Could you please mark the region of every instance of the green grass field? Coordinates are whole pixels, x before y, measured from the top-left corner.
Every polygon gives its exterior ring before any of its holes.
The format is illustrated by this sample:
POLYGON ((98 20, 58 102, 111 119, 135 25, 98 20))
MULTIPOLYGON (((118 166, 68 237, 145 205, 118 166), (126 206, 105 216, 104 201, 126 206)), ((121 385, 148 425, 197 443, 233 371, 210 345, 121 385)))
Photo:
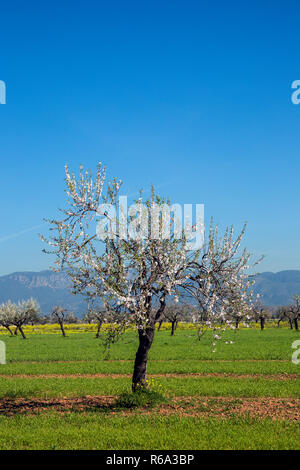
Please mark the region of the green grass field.
POLYGON ((73 333, 64 338, 58 334, 31 334, 27 340, 2 334, 0 339, 6 343, 7 365, 0 365, 0 449, 179 449, 300 449, 300 366, 292 363, 292 342, 300 338, 297 332, 284 328, 269 328, 263 331, 253 329, 227 332, 213 354, 210 333, 206 334, 199 342, 192 330, 177 330, 173 338, 168 330, 157 332, 150 354, 148 372, 152 388, 165 395, 165 402, 150 407, 146 406, 132 409, 123 409, 114 407, 115 398, 123 392, 130 391, 133 362, 137 345, 136 333, 128 331, 113 348, 107 360, 101 341, 96 339, 94 333, 73 333), (233 340, 233 345, 224 343, 233 340))

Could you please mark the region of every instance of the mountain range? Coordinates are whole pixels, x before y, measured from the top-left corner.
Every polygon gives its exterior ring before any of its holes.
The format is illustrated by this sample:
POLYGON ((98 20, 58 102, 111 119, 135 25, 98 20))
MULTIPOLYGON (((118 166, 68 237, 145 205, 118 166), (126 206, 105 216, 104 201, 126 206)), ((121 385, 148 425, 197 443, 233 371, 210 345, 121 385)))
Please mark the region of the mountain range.
MULTIPOLYGON (((82 296, 72 294, 69 288, 69 281, 64 273, 56 273, 49 270, 38 272, 18 272, 7 275, 0 276, 0 303, 10 300, 14 302, 31 297, 35 298, 39 302, 43 314, 49 314, 55 305, 61 305, 75 313, 80 318, 87 310, 87 306, 82 296)), ((294 294, 300 294, 300 270, 286 270, 275 273, 269 272, 264 272, 257 275, 254 290, 255 294, 259 293, 264 304, 268 306, 286 305, 291 302, 294 294)))
POLYGON ((49 314, 55 305, 60 305, 71 311, 80 318, 87 310, 87 306, 81 295, 73 295, 69 287, 70 281, 64 273, 58 273, 48 270, 37 272, 16 272, 8 275, 0 276, 0 304, 9 300, 15 302, 32 297, 36 299, 39 303, 43 314, 49 314))
POLYGON ((270 272, 264 272, 257 275, 254 286, 253 292, 261 294, 261 299, 265 305, 270 306, 287 305, 293 301, 293 296, 300 293, 300 270, 284 270, 276 273, 270 272))

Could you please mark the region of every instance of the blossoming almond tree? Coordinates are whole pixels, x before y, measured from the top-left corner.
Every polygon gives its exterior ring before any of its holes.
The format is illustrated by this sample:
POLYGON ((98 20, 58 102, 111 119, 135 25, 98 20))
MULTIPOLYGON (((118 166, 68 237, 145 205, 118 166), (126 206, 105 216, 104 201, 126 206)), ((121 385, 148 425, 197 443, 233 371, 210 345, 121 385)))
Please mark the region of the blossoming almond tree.
MULTIPOLYGON (((108 185, 107 194, 102 197, 105 170, 99 165, 95 183, 93 183, 92 177, 81 168, 79 180, 66 169, 66 176, 68 203, 67 208, 62 211, 64 215, 63 220, 50 220, 55 234, 48 239, 42 238, 49 243, 57 257, 56 263, 59 269, 64 267, 73 280, 73 293, 88 293, 90 297, 101 297, 103 303, 110 306, 109 310, 116 312, 118 326, 115 330, 120 331, 120 323, 124 328, 133 323, 138 329, 139 343, 134 366, 133 379, 133 390, 146 386, 146 373, 148 353, 153 341, 156 323, 164 312, 167 295, 177 294, 175 288, 185 282, 187 275, 186 271, 191 258, 186 253, 186 238, 177 239, 172 235, 165 239, 160 232, 157 238, 153 239, 153 231, 141 234, 137 224, 137 236, 124 238, 118 237, 111 226, 108 235, 104 242, 90 232, 90 223, 98 217, 100 201, 116 205, 120 184, 116 179, 108 185), (101 254, 101 245, 105 249, 101 254)), ((159 208, 166 203, 152 193, 152 200, 147 202, 143 207, 149 215, 155 203, 159 208)), ((143 209, 140 214, 140 227, 144 230, 149 227, 153 228, 153 221, 150 216, 145 224, 143 209)), ((159 232, 161 228, 161 217, 158 221, 159 227, 155 226, 154 230, 159 232)), ((102 216, 108 220, 108 216, 104 211, 102 216)), ((128 220, 132 222, 132 213, 128 220)))
MULTIPOLYGON (((100 337, 101 328, 103 323, 108 321, 110 320, 103 306, 98 304, 99 305, 95 305, 93 301, 93 303, 89 302, 88 305, 88 312, 83 319, 87 319, 88 323, 93 323, 93 322, 97 324, 96 338, 100 337)), ((96 299, 96 303, 98 299, 96 299)))
POLYGON ((11 328, 13 325, 12 319, 15 314, 16 308, 15 304, 14 304, 10 301, 7 302, 0 305, 0 326, 2 326, 8 330, 11 336, 15 335, 14 334, 11 328))
POLYGON ((253 303, 252 312, 254 321, 256 322, 260 321, 260 326, 261 330, 264 330, 265 325, 265 321, 270 318, 271 318, 271 313, 270 313, 268 308, 264 305, 260 298, 259 294, 257 294, 257 297, 256 302, 253 303))
POLYGON ((289 316, 289 317, 294 324, 296 330, 298 331, 299 329, 298 321, 300 317, 300 295, 294 295, 293 297, 294 303, 291 304, 287 306, 287 313, 289 316))
POLYGON ((51 314, 51 316, 52 320, 57 321, 60 326, 60 327, 63 337, 66 337, 66 334, 64 328, 64 322, 67 311, 63 307, 59 306, 55 306, 52 311, 51 314))
POLYGON ((163 318, 164 321, 172 323, 171 324, 171 336, 174 336, 176 330, 179 322, 184 320, 186 311, 187 308, 191 308, 191 306, 186 306, 181 302, 175 303, 171 302, 166 306, 163 318))
MULTIPOLYGON (((49 239, 41 238, 54 248, 50 252, 56 255, 57 269, 64 268, 72 279, 73 292, 86 294, 91 298, 100 298, 115 320, 115 331, 118 336, 128 325, 134 325, 138 332, 139 344, 135 359, 132 381, 133 391, 147 386, 146 374, 148 355, 155 333, 155 324, 164 314, 168 296, 178 302, 181 291, 185 289, 201 300, 201 304, 206 312, 206 322, 210 321, 219 309, 224 316, 225 301, 234 303, 229 294, 231 289, 238 292, 242 285, 242 278, 240 274, 245 268, 249 255, 236 256, 242 235, 234 243, 231 234, 226 233, 221 241, 216 238, 216 231, 211 228, 208 245, 201 250, 188 250, 188 241, 183 230, 180 237, 171 229, 166 237, 163 215, 165 210, 171 210, 170 202, 163 200, 152 191, 151 198, 143 203, 141 196, 134 212, 125 217, 120 206, 118 219, 111 217, 110 210, 98 210, 101 203, 114 207, 118 207, 118 197, 121 182, 115 179, 108 184, 106 195, 102 194, 105 176, 105 170, 99 164, 95 182, 90 174, 81 169, 78 181, 66 166, 67 208, 62 210, 63 216, 62 220, 50 220, 51 230, 55 232, 49 239), (91 224, 100 218, 106 225, 106 236, 101 240, 91 230, 91 224), (133 221, 135 229, 134 237, 129 233, 121 237, 120 230, 124 233, 133 221)), ((114 340, 113 330, 108 336, 114 340)))
POLYGON ((36 300, 31 298, 27 301, 23 300, 15 304, 8 301, 7 303, 0 305, 0 323, 4 326, 12 333, 8 326, 13 325, 19 330, 23 338, 26 339, 26 336, 23 330, 23 325, 37 319, 39 314, 40 308, 36 300))

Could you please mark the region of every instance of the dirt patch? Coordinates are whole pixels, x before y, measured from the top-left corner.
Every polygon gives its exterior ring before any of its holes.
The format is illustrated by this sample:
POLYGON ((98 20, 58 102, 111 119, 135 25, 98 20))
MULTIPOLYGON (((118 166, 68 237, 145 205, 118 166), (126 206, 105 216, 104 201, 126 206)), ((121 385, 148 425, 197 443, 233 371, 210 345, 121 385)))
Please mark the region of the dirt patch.
POLYGON ((114 379, 123 378, 128 378, 132 376, 129 374, 106 374, 102 373, 88 374, 82 374, 77 374, 20 374, 4 375, 0 375, 0 378, 15 379, 54 379, 61 379, 68 378, 72 379, 81 378, 93 379, 100 378, 110 378, 114 379))
POLYGON ((187 373, 182 374, 178 373, 175 374, 169 373, 165 374, 157 374, 149 375, 149 377, 168 377, 181 378, 179 377, 186 378, 190 377, 211 378, 224 378, 247 379, 254 379, 259 378, 277 380, 295 380, 300 378, 300 374, 288 374, 284 373, 278 374, 246 374, 224 373, 193 373, 185 374, 187 373))
POLYGON ((35 398, 29 399, 19 398, 15 399, 11 398, 0 399, 0 414, 11 415, 29 412, 38 412, 52 409, 60 411, 70 411, 75 410, 80 411, 92 409, 105 409, 109 407, 109 405, 113 403, 116 397, 114 396, 87 396, 85 397, 55 399, 45 399, 35 398))
POLYGON ((300 421, 300 399, 282 398, 253 398, 213 397, 203 397, 199 398, 191 397, 175 397, 172 402, 162 407, 160 411, 163 414, 170 414, 174 413, 185 416, 213 417, 224 418, 246 415, 257 418, 257 417, 264 418, 269 417, 275 420, 285 420, 300 421))
POLYGON ((108 412, 114 414, 130 415, 135 412, 142 414, 148 414, 171 415, 197 417, 207 418, 212 417, 222 419, 227 419, 236 416, 247 416, 263 418, 269 417, 275 420, 283 420, 300 421, 300 399, 282 398, 254 398, 216 397, 175 397, 170 399, 168 403, 158 405, 153 408, 139 408, 135 410, 118 410, 114 405, 116 396, 87 396, 76 398, 46 399, 35 398, 37 399, 12 399, 8 398, 0 400, 0 414, 10 416, 23 413, 37 413, 49 410, 54 410, 62 413, 75 412, 108 412))

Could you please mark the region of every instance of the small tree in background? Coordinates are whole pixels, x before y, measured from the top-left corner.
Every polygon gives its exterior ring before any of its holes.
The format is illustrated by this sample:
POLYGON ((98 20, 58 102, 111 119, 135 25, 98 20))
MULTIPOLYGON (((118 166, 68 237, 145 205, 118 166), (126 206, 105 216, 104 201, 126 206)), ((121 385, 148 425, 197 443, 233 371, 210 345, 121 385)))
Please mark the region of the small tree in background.
POLYGON ((89 312, 84 315, 82 320, 84 320, 82 321, 89 324, 93 323, 94 319, 94 317, 93 313, 89 311, 89 312))
POLYGON ((295 326, 295 330, 298 331, 299 329, 298 321, 300 317, 300 295, 294 295, 293 297, 294 303, 289 305, 287 308, 287 314, 288 314, 291 321, 294 325, 295 326))
POLYGON ((66 336, 64 328, 64 324, 74 324, 78 323, 78 317, 72 312, 61 306, 55 306, 52 311, 50 315, 50 317, 51 321, 55 323, 56 321, 60 326, 61 330, 64 337, 66 336))
POLYGON ((171 336, 174 336, 175 330, 177 329, 178 323, 184 319, 185 311, 185 305, 183 304, 175 303, 171 303, 166 306, 164 313, 164 320, 171 323, 171 336))
POLYGON ((298 324, 300 316, 300 296, 296 294, 293 298, 295 302, 294 304, 290 304, 285 306, 281 306, 277 307, 276 312, 278 327, 280 326, 280 322, 286 320, 289 322, 291 330, 295 326, 296 331, 300 330, 299 329, 299 325, 298 324))
POLYGON ((55 306, 52 311, 51 314, 52 321, 57 322, 60 326, 60 327, 63 337, 66 337, 66 334, 64 328, 64 323, 67 312, 68 311, 64 308, 60 306, 55 306))
POLYGON ((15 314, 16 309, 16 305, 9 301, 0 305, 0 325, 7 329, 12 337, 14 334, 11 328, 13 324, 12 319, 15 314))
POLYGON ((17 330, 19 330, 23 338, 26 339, 26 336, 23 330, 23 325, 35 321, 38 317, 40 310, 39 303, 38 305, 37 301, 32 298, 28 300, 23 300, 16 304, 12 304, 12 307, 10 307, 10 320, 11 324, 15 326, 17 330))
POLYGON ((233 308, 231 309, 229 314, 228 317, 232 322, 232 323, 237 331, 239 328, 239 326, 242 322, 244 317, 243 312, 238 309, 233 308))
POLYGON ((46 324, 51 323, 52 319, 51 320, 51 315, 49 314, 45 314, 47 315, 40 316, 37 322, 37 324, 41 325, 45 325, 46 324))
POLYGON ((90 320, 90 322, 96 323, 97 325, 96 338, 99 338, 102 325, 106 320, 107 322, 107 312, 105 312, 105 310, 100 307, 99 308, 93 307, 89 307, 89 311, 87 315, 90 320))
MULTIPOLYGON (((277 307, 275 310, 275 316, 277 319, 277 326, 280 327, 280 323, 286 319, 288 320, 288 318, 286 314, 286 307, 284 306, 277 306, 277 307)), ((291 328, 293 327, 290 323, 291 328)))
POLYGON ((67 309, 66 314, 64 319, 64 323, 67 324, 77 324, 79 321, 78 317, 71 311, 68 311, 67 309))
POLYGON ((258 298, 256 302, 254 304, 252 308, 253 313, 253 317, 256 323, 259 321, 260 323, 261 330, 264 330, 265 325, 265 321, 270 318, 271 318, 271 315, 267 308, 263 304, 258 298))

